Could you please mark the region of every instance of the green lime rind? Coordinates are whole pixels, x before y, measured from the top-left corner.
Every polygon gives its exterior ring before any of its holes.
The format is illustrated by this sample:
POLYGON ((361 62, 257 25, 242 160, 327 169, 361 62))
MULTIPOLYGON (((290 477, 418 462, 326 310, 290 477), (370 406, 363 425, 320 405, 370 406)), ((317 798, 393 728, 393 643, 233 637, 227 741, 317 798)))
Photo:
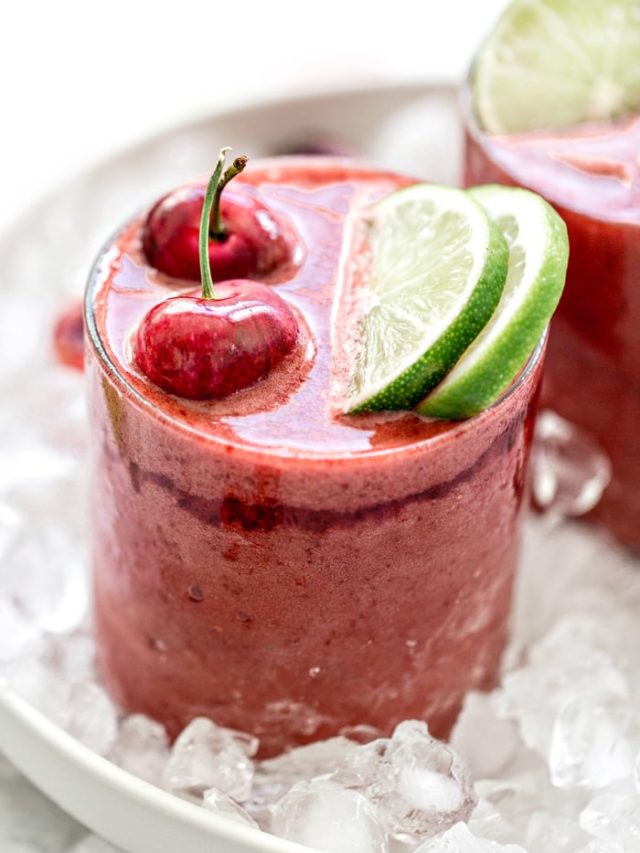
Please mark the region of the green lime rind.
POLYGON ((376 205, 371 226, 372 278, 371 290, 374 305, 364 317, 361 326, 360 352, 351 386, 347 413, 412 409, 447 373, 490 319, 502 293, 508 268, 508 246, 500 230, 471 196, 461 190, 429 184, 419 184, 391 193, 376 205), (434 304, 447 310, 431 310, 434 304))
POLYGON ((513 133, 548 128, 561 128, 588 121, 604 121, 640 109, 640 7, 637 0, 515 0, 507 8, 478 54, 472 73, 472 90, 474 111, 482 127, 491 133, 513 133))
POLYGON ((569 247, 566 225, 550 205, 539 196, 526 190, 492 185, 469 190, 503 231, 510 248, 509 270, 503 295, 492 319, 444 380, 417 408, 420 414, 455 420, 468 418, 481 412, 501 397, 522 370, 539 342, 558 303, 564 286, 569 253, 569 247))

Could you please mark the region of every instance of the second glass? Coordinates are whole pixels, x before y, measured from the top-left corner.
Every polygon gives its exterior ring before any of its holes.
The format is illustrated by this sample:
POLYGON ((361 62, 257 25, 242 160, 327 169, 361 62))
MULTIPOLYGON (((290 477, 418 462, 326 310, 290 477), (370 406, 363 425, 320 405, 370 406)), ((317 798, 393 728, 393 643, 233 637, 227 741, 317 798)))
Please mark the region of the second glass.
POLYGON ((469 86, 462 97, 466 129, 464 180, 466 186, 493 182, 524 187, 545 196, 567 223, 570 242, 570 253, 566 288, 551 327, 542 401, 571 422, 589 432, 612 462, 613 478, 592 516, 606 525, 618 539, 633 549, 640 549, 640 454, 638 450, 638 424, 640 420, 640 346, 637 339, 640 322, 640 213, 637 152, 640 148, 640 119, 633 118, 605 125, 579 127, 562 132, 493 136, 482 131, 473 113, 469 86))

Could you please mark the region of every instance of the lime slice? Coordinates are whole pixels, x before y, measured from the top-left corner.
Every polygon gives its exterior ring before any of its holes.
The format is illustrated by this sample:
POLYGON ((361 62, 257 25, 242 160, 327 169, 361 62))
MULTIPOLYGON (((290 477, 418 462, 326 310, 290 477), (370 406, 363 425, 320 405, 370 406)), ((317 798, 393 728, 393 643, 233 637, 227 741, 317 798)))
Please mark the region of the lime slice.
POLYGON ((479 203, 462 190, 427 184, 417 184, 389 194, 374 206, 370 223, 371 266, 363 318, 359 330, 357 358, 349 392, 348 408, 349 412, 413 408, 446 374, 491 317, 503 290, 508 264, 508 247, 499 229, 489 218, 479 203))
POLYGON ((506 133, 571 126, 584 121, 607 120, 638 109, 640 104, 640 5, 637 0, 516 0, 507 9, 478 55, 474 69, 472 82, 475 113, 481 125, 491 133, 506 133))
POLYGON ((499 398, 520 372, 538 343, 557 305, 564 286, 569 250, 566 226, 552 207, 539 196, 526 190, 490 185, 469 190, 500 228, 506 237, 510 250, 507 280, 498 306, 492 318, 444 380, 417 409, 421 414, 450 419, 462 419, 481 412, 499 398))

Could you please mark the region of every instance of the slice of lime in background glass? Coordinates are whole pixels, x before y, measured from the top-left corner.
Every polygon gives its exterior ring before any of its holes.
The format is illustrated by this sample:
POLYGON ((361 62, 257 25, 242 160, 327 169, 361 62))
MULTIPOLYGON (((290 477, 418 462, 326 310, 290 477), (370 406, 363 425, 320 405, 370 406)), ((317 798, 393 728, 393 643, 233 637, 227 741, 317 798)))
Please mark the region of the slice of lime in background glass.
POLYGON ((492 318, 444 380, 417 408, 421 414, 450 419, 462 419, 481 412, 501 396, 522 369, 539 341, 558 303, 564 286, 569 250, 566 226, 552 207, 539 196, 526 190, 490 185, 476 188, 469 191, 483 206, 505 235, 510 251, 507 281, 498 306, 492 318))
POLYGON ((357 359, 346 406, 349 412, 413 408, 447 373, 489 320, 500 298, 506 278, 508 262, 508 247, 499 229, 473 197, 462 190, 430 184, 418 184, 389 194, 374 206, 370 224, 371 272, 368 283, 367 302, 359 330, 357 359))
POLYGON ((636 0, 515 0, 506 10, 478 54, 472 74, 473 103, 476 116, 483 128, 491 133, 509 133, 570 126, 587 121, 603 121, 640 109, 640 2, 636 0))

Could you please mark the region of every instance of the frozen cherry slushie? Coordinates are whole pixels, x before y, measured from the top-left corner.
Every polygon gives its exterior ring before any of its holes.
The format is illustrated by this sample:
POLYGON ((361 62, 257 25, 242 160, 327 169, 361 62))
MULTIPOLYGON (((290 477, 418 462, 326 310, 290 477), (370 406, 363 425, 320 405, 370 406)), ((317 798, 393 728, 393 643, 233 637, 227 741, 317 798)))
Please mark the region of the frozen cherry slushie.
POLYGON ((435 735, 447 735, 467 690, 493 685, 505 636, 518 543, 534 407, 541 370, 540 348, 506 396, 480 415, 459 423, 420 417, 412 412, 341 415, 333 400, 344 279, 354 273, 349 240, 351 211, 408 183, 404 178, 347 163, 309 159, 265 162, 236 179, 235 188, 276 223, 289 246, 254 276, 287 305, 286 333, 294 316, 298 331, 295 343, 259 381, 220 399, 189 399, 161 390, 137 367, 135 332, 150 309, 194 285, 152 267, 143 245, 143 218, 128 222, 98 260, 87 291, 88 357, 93 445, 93 553, 99 666, 107 686, 123 708, 160 719, 174 736, 196 714, 260 736, 263 756, 365 724, 387 733, 403 718, 427 719, 435 735))

